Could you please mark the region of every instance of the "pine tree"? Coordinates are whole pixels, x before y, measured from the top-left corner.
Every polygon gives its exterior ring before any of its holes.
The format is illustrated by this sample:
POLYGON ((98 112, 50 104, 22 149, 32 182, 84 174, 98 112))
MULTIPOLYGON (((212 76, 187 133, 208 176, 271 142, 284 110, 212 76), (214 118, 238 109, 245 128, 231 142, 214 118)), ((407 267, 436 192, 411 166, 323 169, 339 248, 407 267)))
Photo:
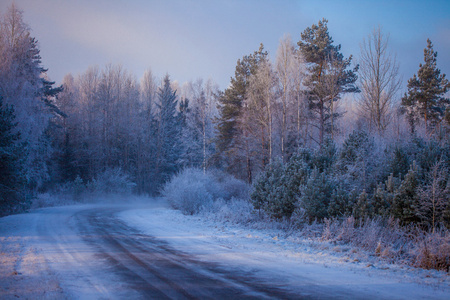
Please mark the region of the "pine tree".
POLYGON ((395 193, 393 201, 391 208, 391 213, 394 217, 399 219, 403 224, 414 223, 420 221, 416 214, 415 209, 418 203, 418 190, 419 186, 418 175, 418 169, 414 161, 401 184, 395 193))
POLYGON ((17 122, 14 122, 15 117, 13 108, 5 104, 4 106, 2 97, 0 95, 0 215, 20 210, 25 200, 25 180, 23 164, 24 162, 24 152, 19 143, 21 134, 16 131, 17 122))
POLYGON ((333 190, 330 201, 327 211, 330 217, 341 217, 350 216, 355 205, 357 200, 357 195, 354 190, 349 192, 347 187, 341 183, 333 190))
POLYGON ((375 187, 376 181, 373 177, 377 175, 373 172, 376 163, 374 160, 374 146, 373 141, 370 140, 368 134, 363 131, 358 131, 354 130, 347 138, 344 142, 340 154, 338 166, 343 175, 352 181, 353 185, 358 187, 360 190, 364 188, 368 190, 375 187))
POLYGON ((271 217, 280 218, 287 215, 285 210, 290 208, 283 202, 280 196, 283 192, 284 187, 282 183, 285 167, 281 160, 275 159, 273 162, 267 165, 265 170, 260 175, 253 186, 253 190, 251 197, 253 204, 256 209, 262 209, 267 212, 271 217))
POLYGON ((383 184, 379 184, 376 189, 371 199, 371 205, 373 209, 373 214, 375 215, 388 216, 390 207, 392 203, 393 197, 393 195, 387 191, 383 184))
POLYGON ((315 24, 305 30, 301 35, 302 40, 298 42, 301 52, 307 64, 309 64, 308 73, 304 83, 307 88, 307 96, 310 108, 314 115, 317 121, 316 127, 319 129, 319 138, 318 143, 322 146, 327 133, 331 133, 332 138, 335 130, 334 125, 334 119, 339 116, 336 112, 334 102, 338 101, 343 93, 360 92, 355 84, 357 77, 358 66, 351 70, 346 69, 350 66, 353 57, 346 58, 340 53, 341 45, 333 45, 332 37, 329 34, 327 25, 328 21, 324 19, 315 24))
POLYGON ((424 50, 424 64, 420 64, 418 73, 408 80, 408 91, 404 96, 401 103, 404 110, 407 114, 411 129, 414 133, 416 124, 419 119, 423 119, 426 131, 428 131, 433 128, 444 118, 446 109, 450 104, 450 100, 444 97, 445 93, 449 90, 450 86, 449 82, 437 67, 437 53, 433 49, 433 45, 430 39, 427 39, 427 46, 424 50))
POLYGON ((357 200, 356 204, 353 208, 353 216, 358 219, 362 219, 367 216, 371 213, 371 209, 367 194, 365 190, 363 190, 359 196, 357 200))
POLYGON ((303 210, 307 219, 311 222, 316 219, 321 220, 329 216, 328 211, 330 200, 335 189, 335 183, 330 175, 329 177, 325 172, 321 173, 316 167, 311 173, 306 183, 306 184, 300 186, 300 193, 301 195, 298 202, 299 208, 303 210))
POLYGON ((242 153, 246 150, 245 140, 246 132, 242 132, 239 122, 242 113, 242 109, 247 92, 250 76, 256 74, 258 66, 268 55, 261 44, 259 50, 250 55, 245 56, 237 62, 235 73, 235 77, 231 78, 230 87, 225 90, 219 97, 218 102, 219 116, 216 122, 217 136, 216 143, 221 160, 225 163, 227 169, 240 177, 247 177, 248 182, 252 182, 252 174, 251 170, 252 164, 249 151, 242 153), (246 176, 239 174, 242 170, 246 170, 246 176))
POLYGON ((283 192, 279 196, 283 205, 283 215, 289 217, 291 216, 295 209, 295 204, 300 196, 300 192, 299 187, 307 182, 308 176, 310 172, 310 168, 307 162, 302 158, 298 155, 293 155, 288 162, 285 167, 283 176, 282 181, 283 192))

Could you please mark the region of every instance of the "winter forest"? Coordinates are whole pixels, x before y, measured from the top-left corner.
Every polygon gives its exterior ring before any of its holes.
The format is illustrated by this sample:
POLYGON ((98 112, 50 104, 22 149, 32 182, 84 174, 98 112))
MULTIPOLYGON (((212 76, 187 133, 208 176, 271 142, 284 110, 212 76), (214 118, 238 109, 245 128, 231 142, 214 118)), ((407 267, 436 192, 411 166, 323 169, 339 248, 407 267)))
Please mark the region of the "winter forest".
POLYGON ((431 40, 423 40, 423 60, 404 88, 399 71, 401 58, 391 51, 389 34, 380 27, 374 28, 361 43, 359 61, 342 53, 339 41, 334 41, 326 18, 297 33, 302 39, 296 40, 288 35, 281 37, 277 52, 269 54, 261 43, 253 53, 245 53, 237 62, 228 87, 221 91, 211 78, 180 84, 168 74, 153 74, 150 68, 139 80, 119 63, 90 67, 81 74, 66 74, 60 87, 50 80, 41 59, 38 41, 32 35, 21 10, 13 4, 0 17, 0 216, 26 211, 42 193, 81 202, 88 198, 116 194, 131 194, 168 197, 173 206, 187 214, 195 214, 212 203, 233 204, 234 211, 251 210, 255 217, 300 227, 315 223, 328 227, 331 236, 333 225, 360 228, 377 221, 386 234, 394 226, 401 236, 389 237, 400 242, 413 234, 434 245, 422 262, 426 268, 449 269, 450 187, 450 83, 439 69, 439 58, 431 40))

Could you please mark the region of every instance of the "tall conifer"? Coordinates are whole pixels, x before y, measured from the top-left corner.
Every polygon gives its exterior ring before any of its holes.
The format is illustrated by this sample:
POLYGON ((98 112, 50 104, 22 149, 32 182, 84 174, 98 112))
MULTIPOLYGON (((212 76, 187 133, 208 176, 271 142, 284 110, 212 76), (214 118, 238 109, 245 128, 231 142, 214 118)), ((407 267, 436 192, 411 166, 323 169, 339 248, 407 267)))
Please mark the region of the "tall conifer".
POLYGON ((326 19, 322 20, 308 28, 301 35, 301 40, 298 44, 305 60, 308 65, 308 74, 304 83, 307 88, 307 97, 311 111, 312 111, 316 120, 316 126, 319 131, 319 138, 318 142, 322 146, 324 142, 326 133, 331 133, 332 137, 335 130, 334 125, 334 118, 338 117, 334 106, 334 102, 340 99, 341 93, 360 92, 355 84, 357 77, 358 66, 351 70, 347 69, 350 65, 353 57, 346 58, 340 53, 341 45, 334 45, 332 38, 329 34, 326 19))
POLYGON ((430 39, 427 39, 427 46, 424 50, 424 64, 419 65, 418 73, 408 80, 408 91, 404 96, 401 103, 408 117, 412 132, 414 132, 418 120, 423 119, 426 131, 428 132, 430 128, 429 125, 433 128, 444 118, 445 112, 450 104, 450 100, 444 97, 445 93, 449 90, 450 86, 449 82, 437 67, 437 53, 433 49, 433 45, 430 39))

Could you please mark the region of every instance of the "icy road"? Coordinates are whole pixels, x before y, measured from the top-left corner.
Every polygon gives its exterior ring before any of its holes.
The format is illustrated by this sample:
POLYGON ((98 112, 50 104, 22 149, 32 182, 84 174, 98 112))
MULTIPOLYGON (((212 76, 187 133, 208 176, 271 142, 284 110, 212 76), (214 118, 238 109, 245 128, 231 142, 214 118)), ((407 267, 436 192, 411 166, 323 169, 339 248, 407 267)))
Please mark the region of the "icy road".
POLYGON ((289 299, 446 299, 448 290, 418 283, 399 280, 382 274, 350 270, 346 268, 331 268, 319 262, 313 263, 282 254, 276 243, 270 244, 234 234, 218 235, 218 229, 206 226, 194 218, 189 218, 164 206, 134 208, 110 205, 97 206, 85 205, 41 209, 27 214, 10 216, 0 219, 0 299, 34 298, 63 299, 251 299, 275 298, 289 299))

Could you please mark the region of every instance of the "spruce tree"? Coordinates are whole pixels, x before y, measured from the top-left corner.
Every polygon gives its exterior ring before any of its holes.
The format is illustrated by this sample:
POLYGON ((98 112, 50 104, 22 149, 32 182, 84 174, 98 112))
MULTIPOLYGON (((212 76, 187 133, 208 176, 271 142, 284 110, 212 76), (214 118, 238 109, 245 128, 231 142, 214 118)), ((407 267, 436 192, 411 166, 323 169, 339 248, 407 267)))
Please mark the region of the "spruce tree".
POLYGON ((23 166, 24 160, 23 154, 24 152, 19 143, 20 138, 20 134, 15 130, 17 123, 14 122, 15 117, 14 110, 11 106, 5 105, 4 106, 2 97, 0 95, 0 216, 7 213, 17 211, 21 209, 25 199, 25 179, 23 166))
POLYGON ((162 183, 169 179, 178 169, 178 160, 180 159, 181 151, 180 139, 181 133, 181 123, 182 117, 178 115, 176 110, 178 102, 176 91, 172 90, 170 82, 169 75, 166 75, 163 82, 163 86, 159 89, 158 96, 159 103, 156 104, 159 111, 157 120, 158 124, 157 129, 156 145, 155 170, 157 185, 162 183))
POLYGON ((427 46, 424 50, 424 64, 420 64, 418 73, 408 80, 407 91, 402 99, 401 104, 408 117, 412 132, 414 132, 417 121, 423 119, 426 131, 428 131, 433 128, 445 117, 445 113, 450 104, 450 100, 444 96, 450 87, 449 82, 437 67, 437 52, 434 51, 432 42, 428 38, 427 46))

